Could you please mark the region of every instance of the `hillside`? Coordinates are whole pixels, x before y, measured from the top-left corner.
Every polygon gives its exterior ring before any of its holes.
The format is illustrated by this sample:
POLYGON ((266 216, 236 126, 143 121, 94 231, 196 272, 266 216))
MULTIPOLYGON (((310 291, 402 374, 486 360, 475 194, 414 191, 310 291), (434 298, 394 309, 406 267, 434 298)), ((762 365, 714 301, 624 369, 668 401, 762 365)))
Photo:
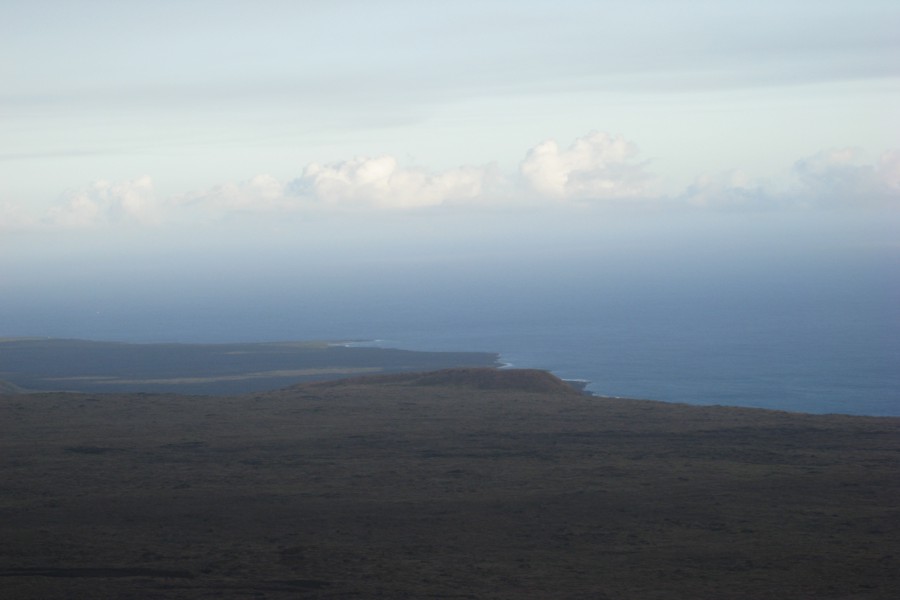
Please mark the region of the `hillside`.
POLYGON ((545 372, 459 369, 310 383, 280 390, 235 397, 159 395, 37 394, 0 396, 0 511, 0 588, 7 599, 117 598, 602 598, 617 599, 900 598, 900 419, 805 415, 747 409, 691 406, 584 396, 545 372))

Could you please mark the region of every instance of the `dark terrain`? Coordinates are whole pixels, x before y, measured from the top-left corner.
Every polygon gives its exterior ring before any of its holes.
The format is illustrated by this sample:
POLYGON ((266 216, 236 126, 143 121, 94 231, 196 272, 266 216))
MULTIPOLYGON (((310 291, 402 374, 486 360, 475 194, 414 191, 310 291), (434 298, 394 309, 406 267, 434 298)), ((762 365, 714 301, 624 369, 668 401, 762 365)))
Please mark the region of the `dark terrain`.
POLYGON ((276 389, 302 381, 326 380, 362 374, 420 371, 467 366, 497 366, 498 354, 484 352, 421 352, 338 343, 299 341, 252 343, 196 344, 168 343, 145 344, 46 338, 0 338, 0 392, 21 391, 134 392, 229 395, 276 389))
POLYGON ((900 590, 900 419, 802 415, 749 409, 691 406, 583 396, 546 372, 463 369, 298 385, 279 391, 234 397, 54 393, 0 396, 0 593, 3 598, 597 598, 620 599, 899 598, 900 590))

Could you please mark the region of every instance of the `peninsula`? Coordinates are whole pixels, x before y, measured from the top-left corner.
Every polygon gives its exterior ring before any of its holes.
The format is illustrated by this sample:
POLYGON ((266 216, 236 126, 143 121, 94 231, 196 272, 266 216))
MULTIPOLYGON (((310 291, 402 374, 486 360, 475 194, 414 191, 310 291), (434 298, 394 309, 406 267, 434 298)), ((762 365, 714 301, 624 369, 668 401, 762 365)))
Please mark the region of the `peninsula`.
POLYGON ((300 382, 334 379, 356 375, 421 371, 455 367, 497 366, 499 355, 486 352, 429 352, 370 347, 352 343, 317 341, 199 344, 177 343, 129 343, 43 338, 0 338, 0 390, 19 391, 131 392, 230 395, 276 389, 300 382))

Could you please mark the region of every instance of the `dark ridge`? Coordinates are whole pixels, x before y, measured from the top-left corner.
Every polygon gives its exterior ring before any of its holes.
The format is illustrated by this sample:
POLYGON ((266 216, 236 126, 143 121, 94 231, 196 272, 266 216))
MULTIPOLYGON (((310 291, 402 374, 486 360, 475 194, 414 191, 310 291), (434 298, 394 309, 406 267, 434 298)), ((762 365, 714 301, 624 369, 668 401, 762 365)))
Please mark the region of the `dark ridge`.
POLYGON ((71 446, 64 449, 68 452, 79 454, 105 454, 118 452, 122 449, 102 446, 95 446, 83 445, 81 446, 71 446))
POLYGON ((194 578, 193 574, 187 571, 143 568, 118 568, 97 567, 93 568, 17 568, 0 570, 0 577, 48 577, 71 578, 107 578, 140 577, 183 578, 194 578))
POLYGON ((575 390, 571 386, 549 372, 535 369, 460 369, 448 369, 425 374, 414 382, 418 385, 450 386, 469 387, 488 390, 494 389, 534 392, 557 392, 570 393, 575 390))
POLYGON ((546 598, 636 598, 892 600, 900 598, 900 418, 802 415, 754 409, 692 406, 620 399, 588 399, 544 371, 453 369, 427 370, 322 387, 313 383, 287 391, 232 397, 38 394, 27 398, 0 397, 0 600, 288 598, 481 598, 539 600, 546 598))
MULTIPOLYGON (((328 388, 343 387, 353 385, 409 384, 422 374, 414 371, 414 373, 395 373, 372 375, 353 376, 314 382, 303 382, 289 386, 284 390, 301 390, 311 388, 328 388)), ((274 390, 270 393, 280 394, 283 390, 274 390)))
POLYGON ((8 381, 0 380, 0 395, 13 395, 26 393, 24 389, 8 381))
POLYGON ((591 382, 587 380, 575 379, 563 379, 564 382, 580 392, 585 395, 593 396, 593 393, 587 390, 587 387, 591 382))
POLYGON ((334 379, 361 374, 417 372, 458 367, 492 367, 498 364, 498 354, 483 352, 430 352, 371 347, 356 347, 315 342, 226 343, 222 344, 137 344, 47 339, 13 340, 0 338, 0 396, 27 391, 61 391, 99 393, 175 393, 231 396, 279 389, 296 383, 334 379))
POLYGON ((317 387, 333 387, 362 384, 403 384, 413 386, 444 386, 468 388, 483 390, 505 390, 541 393, 579 393, 577 389, 549 372, 535 369, 460 368, 452 368, 429 372, 380 375, 357 377, 311 384, 317 387))
POLYGON ((275 580, 270 583, 281 585, 290 588, 313 589, 320 589, 332 585, 329 581, 314 580, 308 579, 292 579, 290 580, 275 580))

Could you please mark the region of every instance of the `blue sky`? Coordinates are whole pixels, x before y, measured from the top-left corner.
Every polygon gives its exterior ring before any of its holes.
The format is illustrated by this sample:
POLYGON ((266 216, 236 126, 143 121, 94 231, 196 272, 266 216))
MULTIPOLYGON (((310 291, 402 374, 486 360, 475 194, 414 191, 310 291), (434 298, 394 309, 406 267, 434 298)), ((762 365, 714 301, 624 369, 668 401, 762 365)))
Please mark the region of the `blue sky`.
POLYGON ((138 2, 33 0, 0 2, 0 264, 7 274, 1 285, 22 290, 77 263, 100 279, 116 280, 133 254, 150 274, 227 255, 233 270, 254 271, 253 255, 274 264, 339 256, 350 262, 382 257, 398 263, 452 255, 473 260, 555 251, 575 255, 598 235, 624 242, 635 232, 647 240, 688 240, 707 235, 711 244, 729 242, 715 231, 739 231, 745 224, 759 234, 746 244, 767 243, 787 230, 804 239, 825 238, 896 248, 900 181, 900 7, 893 1, 550 1, 425 3, 421 2, 171 1, 138 2))

